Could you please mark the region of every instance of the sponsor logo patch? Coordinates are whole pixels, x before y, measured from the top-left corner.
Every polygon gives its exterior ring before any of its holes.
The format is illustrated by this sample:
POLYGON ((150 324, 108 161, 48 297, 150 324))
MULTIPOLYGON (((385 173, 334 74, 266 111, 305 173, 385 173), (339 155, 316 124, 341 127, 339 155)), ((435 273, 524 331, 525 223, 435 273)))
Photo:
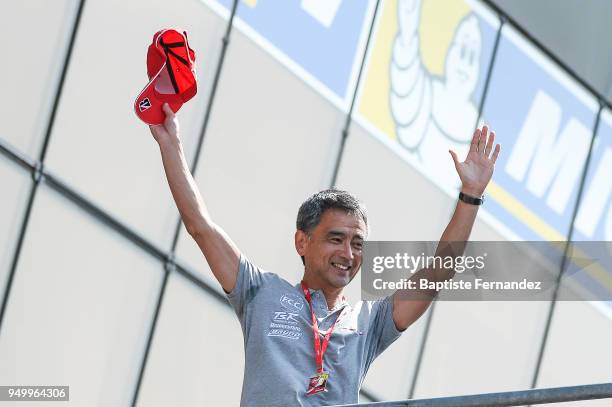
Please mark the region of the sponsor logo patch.
POLYGON ((297 311, 301 311, 304 305, 304 303, 301 297, 295 294, 289 293, 285 293, 280 298, 280 303, 285 309, 297 311))
POLYGON ((291 339, 299 339, 302 335, 302 329, 299 325, 299 314, 294 312, 280 311, 274 311, 271 317, 271 321, 267 332, 267 336, 272 337, 279 337, 291 339))
POLYGON ((300 314, 295 313, 280 311, 276 311, 278 312, 274 312, 273 322, 282 323, 294 325, 298 323, 297 316, 300 314))
POLYGON ((295 340, 300 338, 302 334, 302 332, 300 331, 296 331, 279 328, 273 328, 268 331, 268 336, 273 337, 281 337, 295 340))

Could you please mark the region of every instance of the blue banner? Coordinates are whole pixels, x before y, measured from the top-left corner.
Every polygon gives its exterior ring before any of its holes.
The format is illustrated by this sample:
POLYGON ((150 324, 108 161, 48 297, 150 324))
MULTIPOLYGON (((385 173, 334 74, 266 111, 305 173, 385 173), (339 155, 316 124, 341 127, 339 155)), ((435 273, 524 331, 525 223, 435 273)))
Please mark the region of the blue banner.
MULTIPOLYGON (((369 19, 365 25, 370 4, 369 0, 244 0, 239 3, 236 16, 264 39, 272 47, 267 50, 282 60, 286 57, 344 102, 349 95, 349 88, 352 82, 356 65, 360 60, 360 40, 364 26, 369 27, 369 19)), ((215 0, 227 9, 233 5, 231 0, 215 0)), ((301 77, 307 81, 310 79, 301 77)))

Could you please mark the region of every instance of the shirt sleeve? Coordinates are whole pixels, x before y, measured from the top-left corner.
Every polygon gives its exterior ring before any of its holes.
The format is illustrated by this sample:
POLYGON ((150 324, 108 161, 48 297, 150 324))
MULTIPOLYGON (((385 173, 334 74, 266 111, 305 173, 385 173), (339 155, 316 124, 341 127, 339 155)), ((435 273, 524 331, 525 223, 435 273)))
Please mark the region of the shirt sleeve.
POLYGON ((261 270, 249 261, 245 256, 240 254, 239 267, 235 286, 231 292, 225 295, 240 319, 243 317, 246 306, 254 297, 265 281, 268 274, 271 274, 261 270))
POLYGON ((370 322, 368 330, 367 345, 366 350, 367 352, 365 360, 368 367, 373 361, 377 357, 395 341, 401 336, 402 332, 397 329, 393 320, 393 296, 388 296, 381 300, 375 301, 371 303, 371 309, 370 322))

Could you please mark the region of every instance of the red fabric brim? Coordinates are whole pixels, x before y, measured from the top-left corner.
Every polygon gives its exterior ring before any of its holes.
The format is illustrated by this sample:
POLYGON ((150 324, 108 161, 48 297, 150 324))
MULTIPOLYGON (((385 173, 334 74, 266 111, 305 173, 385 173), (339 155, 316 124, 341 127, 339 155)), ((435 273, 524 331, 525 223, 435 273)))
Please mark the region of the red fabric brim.
POLYGON ((160 90, 165 91, 172 90, 167 87, 169 80, 166 65, 164 63, 158 72, 145 87, 135 101, 134 106, 134 110, 137 116, 144 122, 150 125, 158 125, 163 123, 166 117, 162 107, 164 103, 168 103, 173 112, 177 112, 182 106, 184 102, 180 95, 173 93, 160 93, 160 90))

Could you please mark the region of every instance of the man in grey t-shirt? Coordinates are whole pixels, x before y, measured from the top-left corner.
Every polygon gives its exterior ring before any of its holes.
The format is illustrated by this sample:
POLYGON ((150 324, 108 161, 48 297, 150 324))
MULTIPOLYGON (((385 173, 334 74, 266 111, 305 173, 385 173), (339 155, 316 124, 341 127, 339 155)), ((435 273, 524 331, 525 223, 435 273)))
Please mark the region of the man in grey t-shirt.
MULTIPOLYGON (((187 165, 178 133, 178 121, 166 103, 163 108, 166 114, 165 124, 150 127, 153 136, 159 145, 168 182, 185 227, 201 249, 214 275, 221 285, 240 320, 244 338, 245 366, 241 406, 318 406, 357 403, 360 386, 372 361, 426 311, 436 293, 425 291, 414 301, 414 293, 400 290, 380 301, 359 302, 352 306, 344 299, 343 290, 361 268, 363 243, 367 236, 367 217, 363 205, 347 192, 334 189, 319 192, 306 200, 299 209, 295 237, 295 247, 305 266, 302 280, 294 285, 274 274, 260 270, 247 259, 220 227, 212 221, 187 165)), ((500 149, 498 144, 493 151, 494 135, 486 126, 475 131, 466 161, 460 163, 455 153, 450 152, 462 184, 461 193, 454 213, 440 240, 446 242, 466 241, 472 228, 483 193, 491 177, 500 149)), ((452 278, 453 270, 425 269, 415 274, 414 278, 444 281, 452 278)))

